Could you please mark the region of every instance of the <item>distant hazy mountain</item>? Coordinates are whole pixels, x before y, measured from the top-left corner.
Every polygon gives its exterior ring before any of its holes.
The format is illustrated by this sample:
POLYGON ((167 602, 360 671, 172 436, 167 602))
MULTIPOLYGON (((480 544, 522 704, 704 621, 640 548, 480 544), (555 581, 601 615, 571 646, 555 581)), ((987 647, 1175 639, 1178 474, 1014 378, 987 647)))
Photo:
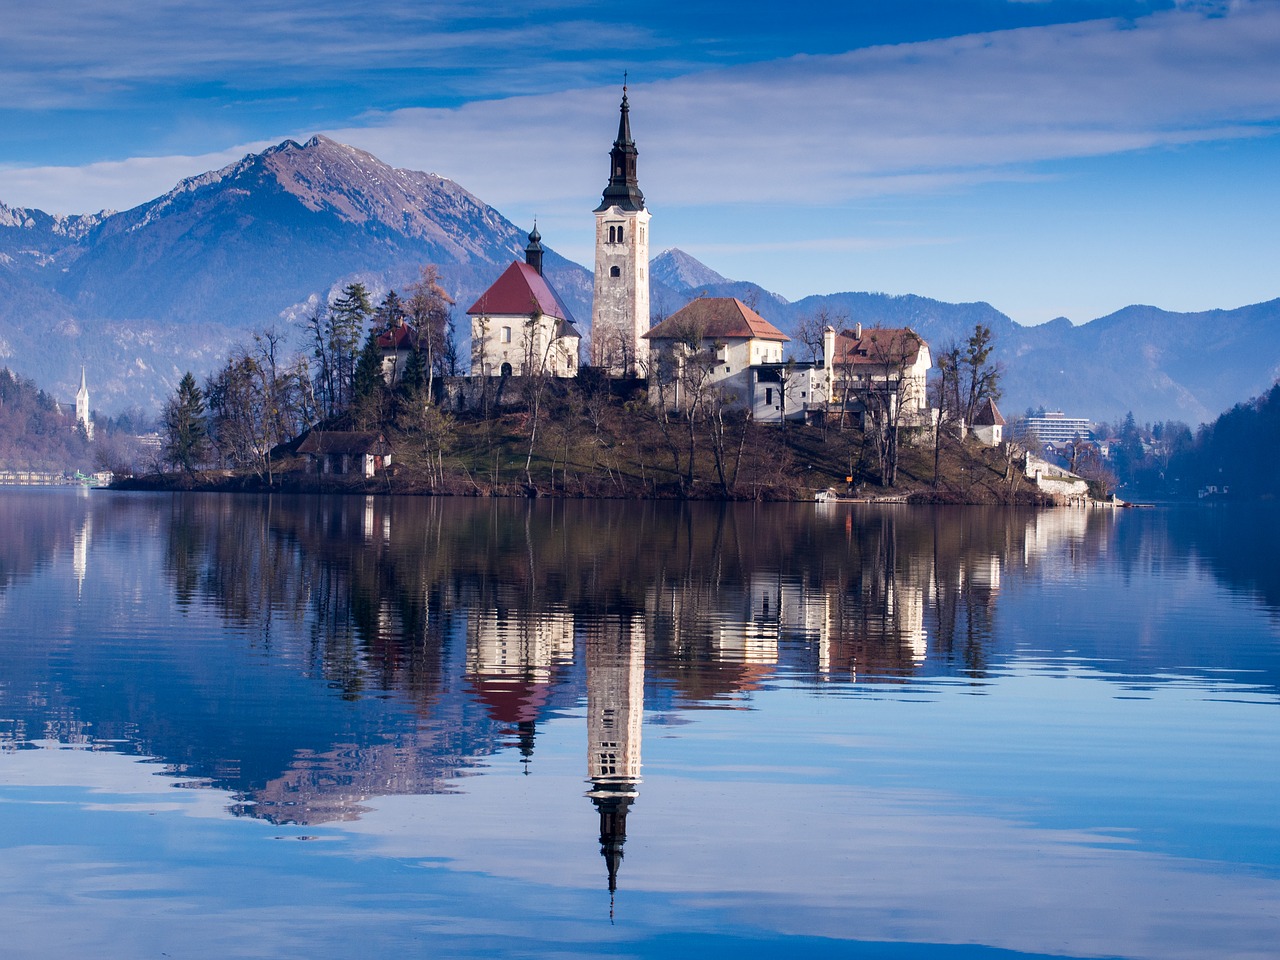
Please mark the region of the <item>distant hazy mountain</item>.
MULTIPOLYGON (((378 294, 412 283, 423 263, 436 263, 458 304, 460 327, 466 327, 463 311, 512 259, 523 257, 526 233, 452 181, 430 174, 392 168, 369 154, 317 136, 303 145, 289 141, 216 171, 182 181, 168 194, 123 213, 56 219, 38 211, 0 210, 0 361, 62 393, 73 392, 82 362, 89 367, 94 405, 108 410, 131 405, 156 406, 186 369, 207 373, 247 331, 281 323, 300 326, 303 316, 347 282, 359 279, 378 294)), ((548 250, 545 268, 572 311, 589 319, 590 273, 548 250)))
MULTIPOLYGON (((1007 416, 1019 416, 1026 408, 1043 406, 1098 420, 1115 420, 1131 410, 1140 422, 1179 418, 1193 425, 1209 421, 1238 402, 1261 394, 1280 378, 1280 299, 1235 309, 1193 313, 1175 313, 1148 306, 1133 306, 1077 327, 1063 318, 1036 327, 1023 327, 987 303, 946 303, 916 296, 867 293, 844 293, 809 297, 792 303, 765 293, 754 306, 766 318, 790 334, 799 318, 825 311, 832 320, 874 326, 911 326, 937 350, 951 343, 962 344, 978 322, 992 329, 997 359, 1005 368, 1003 410, 1007 416)), ((663 272, 664 281, 687 299, 708 288, 712 295, 739 295, 730 290, 755 286, 730 282, 682 251, 669 251, 679 255, 663 272)))
POLYGON ((655 318, 664 317, 678 310, 691 298, 696 296, 735 297, 752 306, 765 316, 764 307, 783 311, 787 306, 787 301, 779 295, 770 292, 752 282, 729 280, 678 248, 672 248, 662 252, 651 260, 651 303, 655 318))
MULTIPOLYGON (((456 296, 459 334, 467 334, 466 308, 511 260, 522 257, 527 233, 457 184, 432 174, 392 168, 366 153, 317 136, 303 145, 290 141, 180 184, 163 196, 125 212, 63 217, 0 205, 0 364, 34 379, 57 396, 70 400, 85 364, 95 408, 110 412, 134 405, 156 410, 187 368, 203 376, 252 330, 275 324, 301 330, 303 318, 347 283, 359 279, 379 296, 389 289, 404 290, 424 263, 438 264, 450 293, 456 296)), ((667 316, 696 295, 737 296, 789 333, 801 317, 825 311, 833 321, 913 327, 936 348, 965 340, 977 322, 991 327, 1006 374, 1003 408, 1008 416, 1037 405, 1093 418, 1117 418, 1131 409, 1140 420, 1178 418, 1196 424, 1269 387, 1280 373, 1280 301, 1200 314, 1177 314, 1137 305, 1077 327, 1065 320, 1024 328, 986 303, 950 304, 919 297, 849 292, 789 301, 751 282, 729 280, 685 252, 672 248, 652 259, 653 314, 667 316)), ((584 329, 590 328, 591 272, 547 250, 546 271, 584 329)), ((584 191, 584 218, 588 217, 594 191, 584 191)))

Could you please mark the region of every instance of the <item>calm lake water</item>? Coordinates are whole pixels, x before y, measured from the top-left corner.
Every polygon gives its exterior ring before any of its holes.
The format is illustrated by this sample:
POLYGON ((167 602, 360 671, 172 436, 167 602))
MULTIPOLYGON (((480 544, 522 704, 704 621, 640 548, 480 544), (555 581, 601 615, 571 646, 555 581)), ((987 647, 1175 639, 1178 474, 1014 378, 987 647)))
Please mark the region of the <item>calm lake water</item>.
POLYGON ((1280 517, 1275 508, 1196 508, 1106 512, 891 507, 144 495, 3 489, 0 508, 0 955, 19 958, 458 957, 1000 957, 1275 958, 1280 947, 1280 517))

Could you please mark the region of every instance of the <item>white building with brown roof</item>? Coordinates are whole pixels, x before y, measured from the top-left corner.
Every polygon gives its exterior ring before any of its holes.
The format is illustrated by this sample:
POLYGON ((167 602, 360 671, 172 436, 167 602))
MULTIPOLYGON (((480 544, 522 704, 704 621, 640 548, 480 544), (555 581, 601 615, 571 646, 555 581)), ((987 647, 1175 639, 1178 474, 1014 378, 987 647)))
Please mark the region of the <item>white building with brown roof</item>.
POLYGON ((931 422, 926 386, 927 372, 932 365, 929 347, 922 337, 909 328, 864 327, 858 323, 853 329, 839 332, 828 326, 824 336, 824 363, 829 373, 829 401, 831 409, 863 415, 872 410, 881 410, 902 426, 923 426, 931 422))
POLYGON ((802 417, 815 401, 824 399, 821 366, 784 361, 784 348, 790 338, 737 298, 699 297, 644 334, 650 349, 649 393, 651 403, 685 411, 700 407, 714 397, 733 406, 749 409, 758 421, 802 417))
POLYGON ((542 272, 542 247, 536 226, 529 236, 525 262, 514 261, 466 312, 471 318, 472 348, 471 375, 501 376, 545 374, 558 377, 572 377, 578 374, 581 337, 571 313, 542 272))
POLYGON ((998 446, 1002 443, 1005 421, 992 398, 988 398, 975 412, 971 426, 972 432, 980 442, 988 446, 998 446))

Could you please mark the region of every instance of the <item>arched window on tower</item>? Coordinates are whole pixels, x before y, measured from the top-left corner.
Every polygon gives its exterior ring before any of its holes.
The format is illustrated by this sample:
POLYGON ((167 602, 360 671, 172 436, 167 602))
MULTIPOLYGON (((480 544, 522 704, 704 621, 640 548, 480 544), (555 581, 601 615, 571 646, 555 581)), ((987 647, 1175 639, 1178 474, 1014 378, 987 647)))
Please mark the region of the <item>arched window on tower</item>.
POLYGON ((615 278, 620 277, 620 266, 615 265, 610 268, 610 276, 615 278))

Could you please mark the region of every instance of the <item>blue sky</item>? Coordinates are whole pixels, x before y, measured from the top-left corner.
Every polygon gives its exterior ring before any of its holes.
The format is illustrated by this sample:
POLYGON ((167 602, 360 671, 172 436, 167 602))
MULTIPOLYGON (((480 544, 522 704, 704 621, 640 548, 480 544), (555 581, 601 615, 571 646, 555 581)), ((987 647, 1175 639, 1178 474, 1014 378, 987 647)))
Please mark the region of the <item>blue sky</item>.
POLYGON ((751 279, 790 298, 849 289, 912 293, 953 301, 986 300, 1024 324, 1064 315, 1080 323, 1138 301, 1181 311, 1233 306, 1280 297, 1280 0, 919 0, 724 4, 697 0, 613 4, 536 0, 504 8, 467 2, 239 0, 136 0, 125 9, 85 0, 46 5, 0 1, 0 202, 66 214, 129 207, 163 193, 178 181, 282 140, 325 133, 395 164, 449 176, 523 226, 536 216, 546 243, 580 262, 590 263, 594 208, 604 185, 622 75, 628 70, 641 183, 651 208, 654 249, 677 245, 732 279, 751 279))

